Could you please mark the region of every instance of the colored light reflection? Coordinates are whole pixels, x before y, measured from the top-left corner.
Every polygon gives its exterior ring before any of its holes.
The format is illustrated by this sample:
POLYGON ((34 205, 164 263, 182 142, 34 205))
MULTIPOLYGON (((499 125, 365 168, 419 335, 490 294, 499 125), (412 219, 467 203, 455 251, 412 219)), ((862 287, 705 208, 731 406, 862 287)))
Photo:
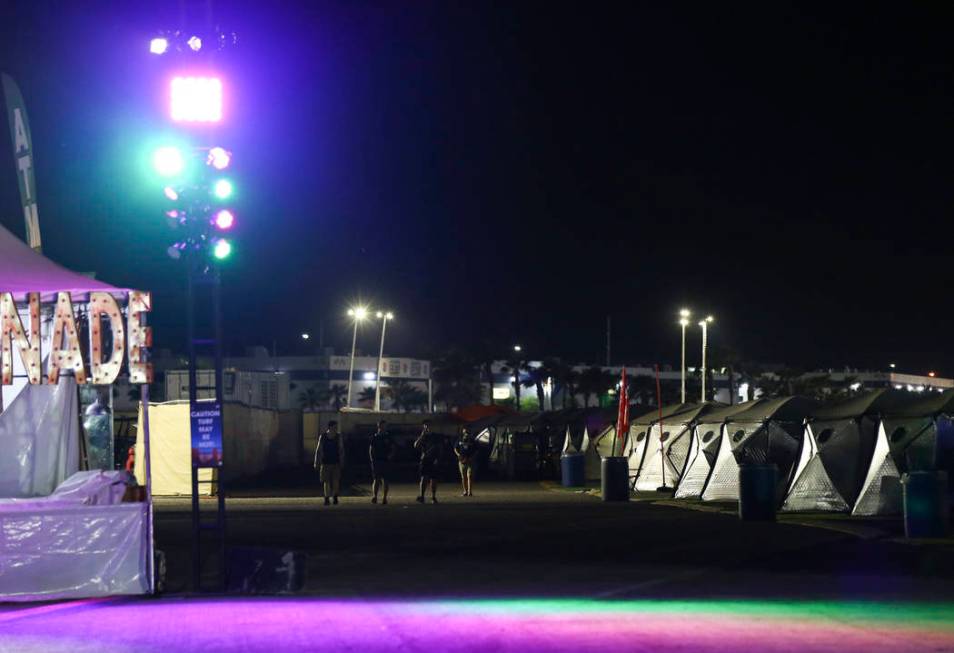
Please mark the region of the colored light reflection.
POLYGON ((167 199, 174 201, 178 200, 178 194, 174 188, 168 186, 165 187, 163 192, 167 199))
POLYGON ((223 88, 221 79, 213 77, 173 77, 171 84, 171 117, 173 121, 190 122, 218 122, 222 120, 223 88))
POLYGON ((213 253, 214 257, 219 260, 223 260, 229 257, 232 252, 232 245, 227 239, 220 239, 214 244, 213 253))
POLYGON ((443 600, 375 601, 308 599, 225 598, 221 599, 156 599, 71 602, 0 614, 0 642, 21 653, 87 650, 238 650, 261 653, 285 650, 318 650, 315 633, 319 631, 321 651, 434 651, 522 653, 529 651, 589 652, 646 651, 661 653, 692 651, 708 653, 782 651, 858 653, 950 650, 954 643, 954 603, 806 601, 550 600, 443 600), (129 628, 130 623, 149 623, 149 628, 129 628))
POLYGON ((216 197, 221 200, 227 199, 232 195, 233 189, 232 183, 226 179, 220 179, 215 182, 213 186, 213 192, 216 197))

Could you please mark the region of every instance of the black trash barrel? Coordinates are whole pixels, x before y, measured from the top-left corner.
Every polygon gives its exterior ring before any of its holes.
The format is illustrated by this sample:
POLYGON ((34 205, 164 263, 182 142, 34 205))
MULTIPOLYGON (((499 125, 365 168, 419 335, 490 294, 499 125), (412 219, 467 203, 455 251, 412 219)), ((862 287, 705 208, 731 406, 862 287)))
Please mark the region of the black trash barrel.
POLYGON ((585 485, 585 463, 584 454, 581 453, 561 454, 561 485, 568 487, 576 487, 585 485))
POLYGON ((945 538, 949 529, 949 510, 947 490, 948 478, 947 473, 942 471, 918 471, 902 475, 905 534, 909 538, 945 538))
POLYGON ((629 471, 628 458, 621 456, 603 457, 601 461, 601 492, 603 501, 628 501, 630 492, 629 485, 629 471))
POLYGON ((776 490, 778 470, 776 464, 742 464, 739 470, 739 518, 746 521, 774 521, 776 514, 776 490))

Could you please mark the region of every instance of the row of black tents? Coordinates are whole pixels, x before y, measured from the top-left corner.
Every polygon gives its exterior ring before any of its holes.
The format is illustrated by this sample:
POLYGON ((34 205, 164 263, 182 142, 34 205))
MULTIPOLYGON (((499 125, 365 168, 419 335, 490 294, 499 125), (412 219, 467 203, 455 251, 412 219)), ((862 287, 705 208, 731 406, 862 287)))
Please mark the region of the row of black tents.
POLYGON ((586 458, 586 480, 599 480, 601 457, 612 455, 628 457, 632 488, 637 492, 654 491, 661 487, 672 487, 676 498, 709 501, 735 501, 739 495, 739 466, 748 463, 777 465, 777 502, 782 511, 835 511, 861 515, 884 515, 901 513, 901 474, 914 471, 954 471, 954 390, 921 393, 884 388, 825 403, 799 396, 755 400, 732 406, 712 402, 669 405, 635 417, 623 438, 616 438, 616 410, 574 410, 489 417, 469 425, 478 440, 490 445, 489 465, 510 478, 544 463, 558 469, 558 456, 565 452, 581 452, 586 458))

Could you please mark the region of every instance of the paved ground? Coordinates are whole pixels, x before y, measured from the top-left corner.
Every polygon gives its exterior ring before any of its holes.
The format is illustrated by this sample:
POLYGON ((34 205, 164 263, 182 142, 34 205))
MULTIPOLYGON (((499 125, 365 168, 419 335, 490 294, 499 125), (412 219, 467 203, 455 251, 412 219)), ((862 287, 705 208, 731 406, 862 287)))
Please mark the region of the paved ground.
POLYGON ((188 590, 190 514, 187 500, 162 500, 157 505, 157 538, 169 559, 169 596, 160 600, 129 599, 0 610, 0 651, 339 650, 382 651, 730 651, 954 651, 954 547, 948 542, 912 544, 896 540, 897 522, 797 517, 798 523, 744 523, 719 507, 679 505, 652 495, 627 504, 604 504, 592 495, 528 484, 477 484, 474 498, 459 498, 457 486, 444 485, 439 505, 416 504, 412 485, 395 486, 390 505, 371 505, 361 485, 339 505, 326 507, 312 497, 233 498, 228 502, 231 544, 301 550, 307 555, 305 592, 293 597, 195 597, 178 594, 188 590))

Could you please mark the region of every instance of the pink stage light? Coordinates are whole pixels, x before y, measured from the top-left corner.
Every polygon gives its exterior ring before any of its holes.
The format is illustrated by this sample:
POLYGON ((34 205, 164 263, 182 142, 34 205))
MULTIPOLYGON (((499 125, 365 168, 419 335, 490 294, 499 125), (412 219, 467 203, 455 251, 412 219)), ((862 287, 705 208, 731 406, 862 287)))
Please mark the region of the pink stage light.
POLYGON ((171 119, 178 122, 220 122, 222 118, 223 90, 221 79, 213 77, 183 77, 177 76, 171 80, 171 119))
POLYGON ((222 231, 231 229, 234 223, 234 216, 232 212, 226 209, 224 209, 217 212, 214 219, 215 226, 222 231))

